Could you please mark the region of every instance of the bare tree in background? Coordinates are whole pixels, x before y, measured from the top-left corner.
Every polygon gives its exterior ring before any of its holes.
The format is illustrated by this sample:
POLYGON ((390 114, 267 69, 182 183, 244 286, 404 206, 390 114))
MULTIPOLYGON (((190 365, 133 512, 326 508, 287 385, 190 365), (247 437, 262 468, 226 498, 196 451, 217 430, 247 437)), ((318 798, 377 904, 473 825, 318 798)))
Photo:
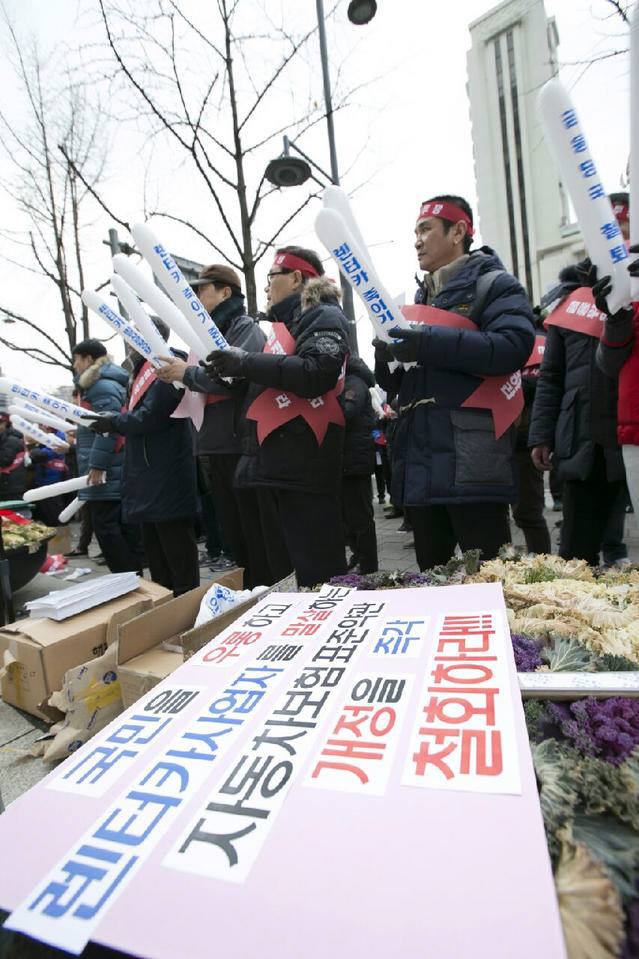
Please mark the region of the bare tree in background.
MULTIPOLYGON (((149 6, 135 0, 98 0, 109 47, 122 77, 135 95, 142 116, 154 137, 163 134, 189 162, 210 203, 205 206, 207 219, 214 223, 206 229, 181 217, 179 208, 147 210, 147 215, 158 215, 190 228, 222 258, 244 274, 249 312, 255 313, 257 306, 255 267, 276 243, 284 230, 317 193, 305 191, 278 201, 287 208, 277 228, 265 239, 256 239, 257 218, 267 197, 277 190, 265 180, 263 170, 274 152, 272 141, 286 133, 296 137, 324 118, 324 113, 308 94, 283 111, 276 108, 278 87, 292 61, 301 55, 316 27, 296 37, 270 20, 264 3, 251 22, 260 28, 248 32, 239 15, 248 9, 246 0, 214 0, 205 7, 216 16, 216 26, 209 37, 188 17, 176 0, 154 0, 149 6), (269 65, 256 49, 266 41, 279 54, 269 65)), ((336 109, 346 104, 338 99, 336 109)))
POLYGON ((100 111, 89 107, 86 88, 67 74, 58 74, 60 58, 48 57, 45 65, 33 40, 26 48, 4 12, 0 21, 11 46, 18 88, 24 103, 27 122, 13 123, 6 103, 0 111, 0 149, 4 153, 0 185, 22 217, 23 224, 19 230, 0 230, 4 244, 3 258, 25 271, 25 291, 28 287, 29 275, 35 274, 54 285, 59 299, 65 335, 60 337, 54 316, 43 316, 32 296, 25 296, 25 311, 18 312, 0 303, 0 316, 5 317, 0 344, 46 364, 71 369, 72 350, 78 340, 89 336, 88 312, 80 298, 84 283, 82 240, 86 201, 89 195, 85 182, 96 186, 103 172, 105 151, 101 148, 99 133, 100 111), (7 322, 29 330, 29 336, 10 337, 7 333, 7 322))

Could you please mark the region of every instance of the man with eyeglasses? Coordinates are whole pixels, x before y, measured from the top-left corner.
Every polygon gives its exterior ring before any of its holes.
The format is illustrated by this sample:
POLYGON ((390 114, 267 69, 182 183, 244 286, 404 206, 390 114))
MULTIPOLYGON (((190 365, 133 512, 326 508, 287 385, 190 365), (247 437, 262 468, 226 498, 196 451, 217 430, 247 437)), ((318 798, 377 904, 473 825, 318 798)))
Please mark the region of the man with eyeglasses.
POLYGON ((277 250, 266 287, 269 322, 273 325, 263 353, 237 348, 211 352, 207 369, 221 377, 241 377, 249 383, 245 414, 242 454, 234 480, 239 487, 258 489, 265 542, 273 575, 279 580, 294 568, 299 586, 311 586, 346 572, 345 551, 339 496, 342 467, 344 418, 339 396, 343 388, 344 365, 347 354, 347 321, 339 306, 338 288, 326 277, 320 259, 313 251, 292 245, 277 250))
MULTIPOLYGON (((236 563, 244 568, 244 586, 273 585, 262 536, 257 497, 254 491, 234 487, 234 476, 240 455, 240 425, 247 384, 239 380, 229 383, 209 374, 200 366, 187 363, 175 357, 163 357, 166 364, 156 375, 166 383, 181 380, 190 391, 206 394, 202 425, 198 433, 197 452, 204 479, 214 498, 216 515, 225 541, 236 563)), ((266 339, 258 324, 246 314, 239 276, 233 268, 223 264, 213 264, 204 268, 192 285, 197 291, 197 295, 230 345, 248 350, 260 351, 266 339)))
POLYGON ((495 253, 487 246, 472 252, 473 220, 470 205, 460 196, 440 195, 422 203, 415 228, 417 259, 425 276, 418 289, 415 303, 432 308, 419 314, 419 325, 396 333, 393 345, 376 340, 376 379, 392 398, 398 395, 399 413, 393 443, 392 500, 402 505, 414 532, 417 560, 422 571, 450 560, 458 543, 463 550, 479 548, 485 560, 496 556, 500 547, 510 540, 508 506, 518 495, 515 457, 516 405, 504 410, 504 430, 497 428, 497 411, 514 401, 522 383, 519 374, 534 345, 533 314, 520 282, 505 270, 495 253), (484 401, 485 391, 497 386, 493 408, 484 401), (394 360, 408 366, 391 371, 388 364, 394 360), (502 388, 488 378, 506 377, 502 388))

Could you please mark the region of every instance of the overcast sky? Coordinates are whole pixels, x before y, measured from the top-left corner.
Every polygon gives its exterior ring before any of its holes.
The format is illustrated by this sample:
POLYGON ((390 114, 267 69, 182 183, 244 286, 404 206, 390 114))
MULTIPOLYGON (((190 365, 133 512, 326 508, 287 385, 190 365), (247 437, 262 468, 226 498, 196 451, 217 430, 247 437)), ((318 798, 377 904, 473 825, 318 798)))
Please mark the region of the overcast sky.
MULTIPOLYGON (((468 24, 496 5, 486 0, 463 0, 438 5, 422 0, 378 0, 378 14, 369 26, 357 29, 346 20, 347 0, 341 0, 328 24, 329 52, 337 96, 356 88, 349 107, 336 113, 336 135, 343 186, 353 193, 353 207, 382 279, 391 292, 413 298, 415 263, 413 229, 420 199, 443 191, 466 195, 474 207, 476 201, 468 100, 466 93, 466 54, 470 44, 468 24)), ((628 89, 629 71, 627 55, 606 59, 589 67, 579 62, 628 45, 622 21, 611 18, 606 0, 545 0, 547 14, 556 16, 560 39, 561 78, 572 90, 606 189, 618 189, 629 151, 628 89)), ((106 199, 119 216, 132 222, 141 219, 143 189, 164 208, 194 222, 230 250, 214 209, 197 185, 190 166, 166 139, 149 148, 141 129, 112 121, 106 129, 111 148, 107 163, 106 199)), ((32 33, 46 56, 65 43, 71 51, 80 46, 88 74, 94 76, 94 43, 103 40, 94 0, 4 0, 5 8, 25 42, 32 33)), ((281 79, 267 113, 256 119, 256 135, 282 126, 309 94, 321 104, 322 93, 318 42, 315 34, 297 65, 281 79)), ((63 335, 56 295, 34 275, 0 261, 1 304, 44 323, 54 336, 63 335)), ((110 273, 108 248, 101 243, 112 224, 106 215, 94 210, 84 234, 90 284, 102 282, 110 273)), ((41 365, 0 346, 2 371, 31 384, 66 382, 65 372, 41 365)), ((207 263, 221 258, 188 231, 159 220, 156 227, 165 244, 176 253, 207 263)), ((310 0, 264 0, 268 16, 295 29, 314 24, 315 4, 310 0)), ((291 206, 293 191, 267 199, 255 236, 267 239, 291 206)), ((281 236, 281 241, 317 246, 312 224, 320 203, 315 199, 281 236)), ((12 72, 4 57, 0 65, 0 105, 19 126, 22 118, 12 72)), ((324 122, 302 138, 302 146, 324 169, 330 166, 324 122)), ((184 0, 183 6, 208 36, 215 31, 212 2, 184 0)), ((3 229, 20 228, 13 198, 0 196, 3 229)), ((257 178, 267 159, 280 153, 281 140, 257 155, 249 174, 257 178)), ((360 350, 371 361, 371 328, 364 317, 358 323, 360 350)), ((267 256, 260 265, 257 285, 261 291, 270 262, 267 256)), ((108 333, 100 319, 92 319, 92 333, 104 337, 108 333)), ((251 67, 257 74, 268 67, 268 51, 251 67)), ((123 356, 121 344, 114 340, 108 345, 117 359, 123 356)), ((18 259, 25 254, 4 244, 0 249, 18 259)), ((10 337, 25 336, 14 325, 3 328, 10 337)), ((279 48, 273 48, 273 63, 279 57, 279 48)))

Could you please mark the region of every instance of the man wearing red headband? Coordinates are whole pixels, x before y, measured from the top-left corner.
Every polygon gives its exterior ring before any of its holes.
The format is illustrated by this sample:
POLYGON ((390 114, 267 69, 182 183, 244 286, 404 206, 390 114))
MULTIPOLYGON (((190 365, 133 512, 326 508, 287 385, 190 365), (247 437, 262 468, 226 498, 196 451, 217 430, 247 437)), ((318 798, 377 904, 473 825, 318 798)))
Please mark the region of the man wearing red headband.
POLYGON ((516 427, 514 423, 497 439, 491 410, 464 405, 482 384, 484 377, 516 374, 526 362, 534 343, 533 315, 525 293, 517 279, 505 271, 498 257, 488 246, 472 252, 473 220, 470 205, 460 196, 439 195, 421 205, 415 232, 419 267, 425 271, 415 302, 469 318, 477 329, 434 324, 392 333, 396 342, 390 345, 375 341, 377 382, 392 396, 398 394, 399 413, 393 447, 392 500, 403 505, 414 532, 418 564, 422 570, 449 561, 458 543, 462 549, 480 549, 484 559, 496 556, 499 548, 510 540, 508 506, 518 496, 515 457, 516 427), (391 371, 388 364, 395 360, 416 365, 391 371))
POLYGON ((259 495, 262 527, 273 579, 278 580, 294 569, 299 585, 310 586, 346 571, 345 548, 339 499, 344 431, 344 417, 338 396, 343 384, 343 370, 347 352, 347 321, 338 304, 338 288, 325 277, 321 261, 312 250, 290 246, 277 249, 266 287, 268 315, 273 328, 263 353, 233 348, 210 353, 206 370, 220 377, 243 377, 249 384, 243 427, 242 453, 234 481, 240 487, 256 487, 259 495))
MULTIPOLYGON (((598 320, 594 331, 582 329, 583 317, 576 314, 574 326, 567 328, 554 324, 552 313, 573 293, 578 301, 580 288, 592 286, 597 306, 605 311, 605 293, 600 297, 600 286, 606 286, 606 277, 596 283, 597 270, 588 259, 561 269, 558 284, 542 298, 542 307, 548 306, 550 314, 546 319, 548 333, 534 403, 528 440, 534 465, 541 471, 552 470, 557 482, 561 483, 563 515, 559 553, 565 559, 584 559, 592 565, 624 563, 628 550, 623 540, 627 496, 622 451, 617 439, 617 382, 605 365, 603 373, 597 366, 597 354, 602 326, 598 320)), ((611 346, 628 341, 628 330, 632 331, 632 311, 621 311, 604 329, 605 343, 611 346)), ((623 239, 628 237, 628 193, 614 193, 609 196, 623 239)))

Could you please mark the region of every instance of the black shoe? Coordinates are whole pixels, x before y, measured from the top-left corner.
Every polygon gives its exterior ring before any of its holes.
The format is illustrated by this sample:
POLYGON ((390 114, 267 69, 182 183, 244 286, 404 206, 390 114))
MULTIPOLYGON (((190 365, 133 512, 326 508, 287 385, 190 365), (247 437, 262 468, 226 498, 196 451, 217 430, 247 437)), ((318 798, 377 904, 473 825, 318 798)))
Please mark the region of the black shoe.
POLYGON ((404 515, 402 511, 393 506, 389 508, 387 506, 384 510, 386 517, 390 519, 394 518, 398 518, 404 515))
POLYGON ((64 555, 67 557, 71 557, 88 556, 88 550, 77 547, 72 550, 64 555))
POLYGON ((403 548, 405 549, 414 548, 415 544, 415 542, 414 540, 404 544, 403 548))
POLYGON ((412 527, 409 522, 405 519, 402 524, 398 527, 398 531, 407 532, 412 532, 412 527))
POLYGON ((209 569, 214 572, 222 572, 237 568, 235 561, 221 553, 218 557, 208 563, 209 569))

